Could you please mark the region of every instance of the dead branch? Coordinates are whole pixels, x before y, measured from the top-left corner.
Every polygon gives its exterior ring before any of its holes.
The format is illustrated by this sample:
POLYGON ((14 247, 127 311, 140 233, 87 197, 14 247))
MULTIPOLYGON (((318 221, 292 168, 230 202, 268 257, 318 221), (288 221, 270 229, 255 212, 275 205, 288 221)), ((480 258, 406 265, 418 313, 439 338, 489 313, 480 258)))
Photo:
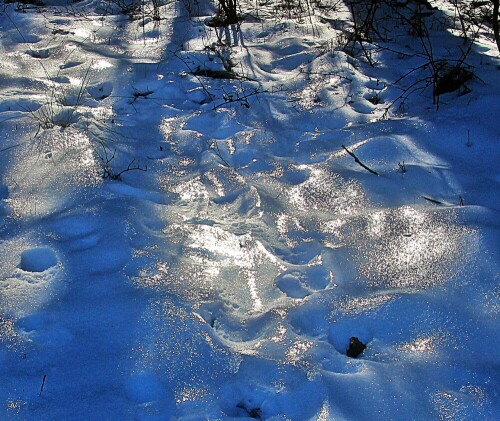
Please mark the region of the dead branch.
POLYGON ((358 157, 352 152, 347 149, 343 144, 342 147, 349 155, 350 155, 354 158, 355 162, 365 169, 369 172, 377 176, 379 175, 378 173, 370 168, 360 161, 358 157))

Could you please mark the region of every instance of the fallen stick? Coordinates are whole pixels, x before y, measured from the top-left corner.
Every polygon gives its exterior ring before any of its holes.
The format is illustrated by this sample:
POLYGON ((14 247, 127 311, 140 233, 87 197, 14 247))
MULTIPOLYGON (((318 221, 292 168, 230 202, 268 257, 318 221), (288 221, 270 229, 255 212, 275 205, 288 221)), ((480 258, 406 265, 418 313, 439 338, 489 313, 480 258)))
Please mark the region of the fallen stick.
POLYGON ((350 155, 354 158, 355 162, 359 164, 362 167, 371 173, 378 176, 379 174, 375 171, 370 168, 361 162, 357 156, 352 152, 347 149, 343 144, 342 147, 349 155, 350 155))
POLYGON ((44 374, 42 382, 40 391, 39 396, 41 396, 43 391, 47 375, 45 374, 44 374))
POLYGON ((424 195, 422 195, 422 198, 432 203, 440 205, 444 205, 444 203, 440 201, 436 200, 424 195))

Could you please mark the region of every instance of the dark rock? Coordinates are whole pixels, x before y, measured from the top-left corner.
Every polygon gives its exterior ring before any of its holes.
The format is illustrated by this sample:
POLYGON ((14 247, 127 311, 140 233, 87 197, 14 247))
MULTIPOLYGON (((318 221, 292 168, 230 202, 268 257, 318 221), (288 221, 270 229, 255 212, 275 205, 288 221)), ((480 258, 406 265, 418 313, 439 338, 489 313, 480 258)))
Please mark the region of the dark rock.
POLYGON ((351 337, 349 342, 349 346, 346 351, 347 356, 352 358, 356 358, 366 349, 366 345, 361 342, 357 337, 351 337))

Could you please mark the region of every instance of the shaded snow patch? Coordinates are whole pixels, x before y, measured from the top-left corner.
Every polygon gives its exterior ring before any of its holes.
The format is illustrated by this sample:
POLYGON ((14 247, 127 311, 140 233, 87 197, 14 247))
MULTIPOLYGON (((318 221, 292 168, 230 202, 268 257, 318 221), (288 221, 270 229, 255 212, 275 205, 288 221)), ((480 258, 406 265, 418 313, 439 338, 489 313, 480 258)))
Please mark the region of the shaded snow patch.
POLYGON ((58 260, 56 255, 54 251, 50 248, 46 247, 39 247, 26 250, 21 253, 21 260, 19 266, 19 268, 27 272, 42 272, 58 264, 58 260))

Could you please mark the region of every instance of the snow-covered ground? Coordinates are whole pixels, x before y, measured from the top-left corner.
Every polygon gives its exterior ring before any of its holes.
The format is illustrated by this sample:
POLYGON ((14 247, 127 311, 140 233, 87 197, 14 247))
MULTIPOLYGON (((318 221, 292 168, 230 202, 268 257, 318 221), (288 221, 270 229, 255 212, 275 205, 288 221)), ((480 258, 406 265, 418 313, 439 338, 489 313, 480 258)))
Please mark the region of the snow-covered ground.
MULTIPOLYGON (((150 4, 132 20, 106 1, 88 0, 66 5, 56 1, 44 7, 5 5, 0 19, 0 419, 53 420, 202 420, 237 419, 288 420, 494 420, 500 413, 499 255, 500 175, 500 59, 491 35, 481 32, 466 60, 475 74, 464 89, 440 96, 438 110, 429 87, 393 104, 405 89, 430 77, 423 65, 422 40, 432 43, 434 58, 452 60, 466 48, 458 33, 434 24, 427 39, 402 32, 388 42, 345 47, 345 32, 352 20, 345 5, 326 2, 301 16, 277 6, 279 2, 241 3, 246 17, 238 27, 212 29, 204 24, 216 7, 199 1, 189 17, 184 2, 171 2, 160 7, 161 21, 154 20, 150 4), (352 336, 367 346, 357 359, 345 355, 352 336), (235 80, 206 77, 229 70, 242 77, 235 80), (349 152, 375 173, 364 169, 349 152)), ((429 23, 444 19, 443 11, 429 12, 429 23)))

